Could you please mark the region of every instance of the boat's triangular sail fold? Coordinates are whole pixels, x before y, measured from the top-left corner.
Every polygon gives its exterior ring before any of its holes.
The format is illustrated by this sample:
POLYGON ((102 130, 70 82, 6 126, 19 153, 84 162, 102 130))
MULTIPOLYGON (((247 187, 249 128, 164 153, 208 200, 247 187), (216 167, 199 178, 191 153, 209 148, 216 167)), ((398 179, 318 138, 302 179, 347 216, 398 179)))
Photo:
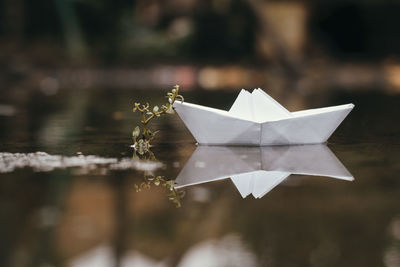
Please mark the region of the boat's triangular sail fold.
POLYGON ((239 94, 231 108, 230 107, 229 113, 240 118, 251 120, 257 122, 273 121, 275 120, 284 119, 292 117, 291 113, 261 89, 257 88, 259 89, 254 89, 252 93, 251 93, 244 89, 241 90, 239 94))
POLYGON ((287 119, 292 117, 291 113, 261 89, 255 89, 252 93, 253 106, 254 120, 258 122, 274 121, 283 119, 287 119))
POLYGON ((229 113, 234 116, 248 120, 254 120, 253 105, 252 94, 246 90, 242 89, 239 94, 231 108, 230 107, 229 113))

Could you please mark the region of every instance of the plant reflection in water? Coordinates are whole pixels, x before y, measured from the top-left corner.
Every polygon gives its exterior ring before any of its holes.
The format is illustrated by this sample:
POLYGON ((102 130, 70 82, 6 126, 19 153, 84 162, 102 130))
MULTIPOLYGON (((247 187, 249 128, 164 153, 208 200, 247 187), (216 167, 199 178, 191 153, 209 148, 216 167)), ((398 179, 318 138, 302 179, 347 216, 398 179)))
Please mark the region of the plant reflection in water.
POLYGON ((143 180, 139 185, 135 184, 136 193, 137 192, 141 192, 141 191, 146 189, 150 189, 152 185, 157 186, 165 187, 168 192, 167 196, 169 200, 173 202, 176 206, 178 208, 182 207, 181 206, 181 199, 183 199, 185 195, 185 191, 176 189, 175 186, 175 180, 168 180, 166 179, 162 176, 156 176, 152 173, 148 174, 145 173, 143 179, 143 180))
MULTIPOLYGON (((163 176, 156 175, 151 171, 147 171, 145 170, 143 174, 143 180, 140 184, 134 184, 136 192, 140 192, 143 190, 149 190, 153 184, 153 186, 157 186, 165 187, 167 191, 167 196, 170 201, 174 203, 177 208, 181 208, 181 199, 183 199, 185 195, 185 191, 181 190, 175 188, 175 183, 176 185, 175 179, 168 179, 163 176)), ((138 147, 134 146, 134 151, 133 158, 140 161, 147 162, 151 161, 158 162, 153 152, 149 149, 143 153, 136 152, 137 148, 138 147)))

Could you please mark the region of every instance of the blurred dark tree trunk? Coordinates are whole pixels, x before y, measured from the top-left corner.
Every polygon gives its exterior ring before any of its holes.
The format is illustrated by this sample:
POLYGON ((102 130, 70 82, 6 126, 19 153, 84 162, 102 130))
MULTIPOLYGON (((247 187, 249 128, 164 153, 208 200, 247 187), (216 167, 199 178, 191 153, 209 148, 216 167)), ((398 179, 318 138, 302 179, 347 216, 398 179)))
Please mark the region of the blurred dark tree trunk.
POLYGON ((306 12, 306 6, 292 2, 282 3, 278 1, 272 3, 258 0, 247 0, 255 15, 259 25, 258 34, 258 51, 260 58, 271 64, 284 78, 285 82, 284 89, 295 89, 302 74, 303 62, 303 47, 305 38, 306 12), (297 36, 297 38, 287 38, 289 32, 293 36, 297 36), (291 32, 293 28, 297 28, 295 32, 291 32))
POLYGON ((105 55, 105 59, 107 63, 112 64, 120 59, 120 43, 124 41, 121 35, 121 20, 126 12, 131 13, 133 18, 133 12, 136 1, 128 0, 115 0, 113 1, 107 1, 105 5, 106 5, 107 15, 105 18, 107 22, 107 26, 106 33, 108 41, 108 45, 107 54, 105 55))
POLYGON ((71 1, 67 0, 55 0, 56 7, 59 14, 60 20, 62 25, 66 43, 67 44, 67 48, 71 58, 75 61, 83 61, 87 56, 87 49, 84 40, 79 22, 73 5, 71 1))

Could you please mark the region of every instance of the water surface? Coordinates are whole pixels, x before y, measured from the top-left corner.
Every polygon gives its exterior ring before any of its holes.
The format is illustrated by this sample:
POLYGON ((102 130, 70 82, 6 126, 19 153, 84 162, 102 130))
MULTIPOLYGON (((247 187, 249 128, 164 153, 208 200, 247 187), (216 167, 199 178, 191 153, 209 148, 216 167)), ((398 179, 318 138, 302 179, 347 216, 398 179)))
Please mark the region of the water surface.
MULTIPOLYGON (((400 165, 399 132, 400 96, 372 92, 362 93, 345 92, 304 96, 288 94, 276 97, 292 111, 300 109, 353 102, 357 106, 331 138, 326 147, 350 174, 354 181, 324 177, 327 167, 321 165, 321 173, 301 172, 282 178, 265 194, 242 194, 232 179, 220 179, 176 189, 185 192, 178 209, 177 203, 170 200, 171 191, 164 183, 147 178, 161 176, 167 180, 176 178, 197 150, 194 139, 177 116, 170 116, 154 123, 154 127, 161 130, 152 150, 159 161, 150 163, 132 160, 131 133, 139 118, 131 110, 134 100, 149 101, 159 104, 163 101, 163 92, 151 90, 93 90, 63 90, 50 97, 38 91, 4 92, 0 93, 0 104, 7 112, 0 113, 0 217, 0 266, 400 266, 400 165)), ((197 90, 183 93, 187 101, 227 109, 234 101, 236 93, 220 91, 210 92, 197 90)), ((269 171, 289 172, 311 161, 305 157, 293 157, 280 162, 282 154, 273 152, 269 159, 260 159, 261 165, 275 167, 269 171)), ((204 165, 198 160, 197 166, 210 173, 222 164, 204 165)), ((240 167, 237 161, 231 161, 232 169, 240 167)), ((230 161, 225 161, 224 170, 229 170, 230 161)), ((249 151, 234 155, 251 156, 249 151)))

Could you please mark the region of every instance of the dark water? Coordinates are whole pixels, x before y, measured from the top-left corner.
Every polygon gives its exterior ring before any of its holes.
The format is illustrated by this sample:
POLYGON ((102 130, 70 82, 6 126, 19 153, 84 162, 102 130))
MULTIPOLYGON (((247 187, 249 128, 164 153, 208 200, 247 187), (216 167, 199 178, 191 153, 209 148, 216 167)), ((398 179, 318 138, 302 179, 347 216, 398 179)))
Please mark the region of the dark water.
MULTIPOLYGON (((160 104, 164 100, 160 91, 69 90, 49 96, 37 91, 5 92, 0 93, 0 152, 0 165, 0 266, 290 266, 400 266, 400 123, 400 96, 373 92, 359 93, 342 92, 305 96, 276 96, 292 110, 352 102, 357 106, 330 139, 325 149, 332 152, 354 178, 353 182, 316 175, 291 175, 265 195, 265 190, 255 197, 247 189, 248 196, 243 198, 233 179, 226 179, 185 187, 177 190, 186 193, 180 201, 181 207, 169 199, 171 191, 164 186, 165 182, 149 181, 150 187, 137 190, 146 181, 144 177, 161 175, 167 179, 175 179, 193 154, 198 153, 194 140, 176 115, 156 121, 152 126, 162 131, 154 143, 153 151, 159 163, 150 164, 132 160, 131 131, 138 122, 137 115, 131 112, 133 102, 139 100, 160 104)), ((183 93, 187 101, 226 109, 233 103, 236 92, 216 92, 192 91, 183 93)), ((261 160, 285 171, 304 167, 311 160, 303 156, 283 158, 284 153, 274 151, 271 158, 261 160)), ((215 151, 195 165, 209 173, 221 166, 215 151), (215 166, 199 164, 208 160, 215 166)), ((237 160, 223 162, 225 167, 218 174, 229 173, 229 166, 241 168, 237 160)), ((326 160, 322 156, 313 159, 315 167, 324 172, 326 160)))

